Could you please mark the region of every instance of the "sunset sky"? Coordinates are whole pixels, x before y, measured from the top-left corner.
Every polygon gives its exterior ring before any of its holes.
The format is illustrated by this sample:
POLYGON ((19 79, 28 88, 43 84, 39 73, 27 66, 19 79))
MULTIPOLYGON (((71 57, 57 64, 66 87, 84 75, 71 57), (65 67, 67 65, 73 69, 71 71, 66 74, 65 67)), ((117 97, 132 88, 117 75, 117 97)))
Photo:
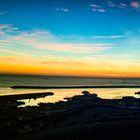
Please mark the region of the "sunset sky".
POLYGON ((86 76, 133 77, 140 77, 140 1, 126 0, 0 0, 0 73, 27 74, 50 75, 86 76))

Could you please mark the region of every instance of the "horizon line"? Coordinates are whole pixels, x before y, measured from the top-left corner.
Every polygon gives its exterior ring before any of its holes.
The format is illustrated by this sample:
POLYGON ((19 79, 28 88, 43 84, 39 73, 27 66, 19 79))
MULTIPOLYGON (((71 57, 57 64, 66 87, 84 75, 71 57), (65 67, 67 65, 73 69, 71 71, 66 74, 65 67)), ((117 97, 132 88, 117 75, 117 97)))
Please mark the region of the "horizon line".
POLYGON ((21 73, 22 74, 16 73, 0 73, 0 75, 5 75, 20 76, 40 76, 45 77, 43 76, 54 77, 68 77, 79 78, 77 77, 82 78, 109 78, 120 79, 118 78, 124 79, 122 78, 127 79, 140 79, 140 76, 84 76, 76 75, 78 76, 74 75, 54 75, 40 74, 29 74, 25 73, 27 74, 21 73))

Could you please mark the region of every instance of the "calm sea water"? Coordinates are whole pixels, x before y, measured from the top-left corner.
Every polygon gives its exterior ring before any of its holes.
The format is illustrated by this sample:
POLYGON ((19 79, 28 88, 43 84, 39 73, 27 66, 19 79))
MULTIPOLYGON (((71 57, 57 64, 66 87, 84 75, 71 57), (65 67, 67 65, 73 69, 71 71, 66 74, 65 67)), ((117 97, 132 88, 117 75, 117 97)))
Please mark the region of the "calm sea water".
POLYGON ((55 95, 53 96, 49 96, 44 98, 40 98, 36 100, 26 100, 25 99, 26 105, 37 105, 37 103, 42 102, 56 102, 62 100, 64 100, 65 97, 71 97, 75 95, 80 95, 83 90, 87 90, 91 92, 92 93, 97 93, 99 97, 106 98, 120 98, 123 96, 132 96, 139 97, 133 94, 135 93, 133 92, 140 91, 140 88, 130 89, 131 88, 109 89, 102 89, 104 88, 98 89, 52 89, 48 90, 44 89, 12 89, 9 87, 14 86, 21 85, 40 86, 66 86, 66 85, 70 86, 77 85, 81 86, 83 85, 87 86, 102 85, 111 85, 109 86, 116 85, 140 85, 140 79, 136 79, 114 78, 93 78, 69 77, 65 77, 45 76, 28 76, 10 75, 0 75, 0 95, 19 94, 31 93, 40 92, 48 92, 50 91, 55 93, 55 95))

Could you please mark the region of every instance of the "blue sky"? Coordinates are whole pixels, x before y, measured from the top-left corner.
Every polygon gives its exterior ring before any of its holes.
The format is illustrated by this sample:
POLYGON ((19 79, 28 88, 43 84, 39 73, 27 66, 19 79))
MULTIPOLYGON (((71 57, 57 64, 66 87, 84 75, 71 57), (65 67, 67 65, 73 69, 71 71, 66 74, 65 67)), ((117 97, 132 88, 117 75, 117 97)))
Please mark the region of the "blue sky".
MULTIPOLYGON (((24 65, 25 62, 29 66, 35 65, 47 69, 46 65, 43 67, 44 61, 47 61, 48 66, 53 69, 60 66, 63 70, 67 68, 72 59, 73 70, 72 74, 68 72, 63 75, 72 75, 77 68, 77 66, 73 65, 76 61, 78 64, 82 64, 81 69, 85 69, 88 60, 88 69, 86 73, 81 73, 81 75, 87 75, 95 76, 93 75, 110 76, 122 75, 126 72, 127 76, 131 75, 135 76, 135 74, 140 75, 138 71, 140 58, 139 54, 140 48, 140 0, 66 0, 0 0, 0 49, 1 65, 9 65, 9 67, 15 69, 11 64, 16 64, 15 67, 19 65, 18 58, 20 57, 24 65), (52 66, 49 64, 55 64, 52 66), (127 70, 131 67, 131 70, 127 70)), ((0 72, 8 72, 5 67, 0 72)), ((42 72, 44 75, 45 71, 42 72)))
POLYGON ((78 34, 86 36, 93 35, 98 35, 123 34, 125 31, 130 30, 136 31, 139 27, 140 21, 139 16, 140 12, 138 7, 131 6, 133 1, 130 0, 120 1, 98 0, 42 0, 5 0, 1 1, 0 8, 1 12, 5 13, 5 16, 1 16, 1 23, 5 24, 9 23, 19 27, 24 30, 27 29, 42 28, 50 31, 55 34, 62 34, 66 35, 73 34, 78 34), (108 5, 112 3, 112 6, 108 5), (99 9, 101 11, 95 11, 99 9), (121 6, 122 4, 125 6, 121 6))

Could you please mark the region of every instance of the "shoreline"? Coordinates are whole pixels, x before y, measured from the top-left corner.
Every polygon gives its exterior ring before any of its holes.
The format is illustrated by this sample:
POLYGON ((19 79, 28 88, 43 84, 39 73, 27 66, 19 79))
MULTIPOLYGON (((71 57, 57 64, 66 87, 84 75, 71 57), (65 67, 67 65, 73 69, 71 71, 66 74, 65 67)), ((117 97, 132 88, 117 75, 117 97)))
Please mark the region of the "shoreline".
MULTIPOLYGON (((24 104, 24 102, 18 102, 16 101, 26 97, 24 95, 20 95, 15 96, 15 95, 8 98, 6 97, 0 98, 0 130, 1 136, 8 140, 45 140, 47 137, 47 140, 55 140, 59 139, 68 140, 85 140, 88 135, 88 140, 93 140, 93 138, 96 140, 104 140, 104 138, 108 140, 119 140, 121 135, 122 140, 130 140, 132 133, 134 137, 135 136, 139 136, 140 128, 140 98, 135 98, 130 96, 124 97, 121 99, 103 99, 94 94, 87 91, 82 91, 83 95, 76 95, 72 97, 66 99, 66 101, 61 101, 54 103, 41 103, 36 106, 29 106, 18 108, 19 105, 24 104), (118 134, 120 135, 116 135, 116 131, 118 134)), ((42 93, 43 95, 47 93, 42 93)))

